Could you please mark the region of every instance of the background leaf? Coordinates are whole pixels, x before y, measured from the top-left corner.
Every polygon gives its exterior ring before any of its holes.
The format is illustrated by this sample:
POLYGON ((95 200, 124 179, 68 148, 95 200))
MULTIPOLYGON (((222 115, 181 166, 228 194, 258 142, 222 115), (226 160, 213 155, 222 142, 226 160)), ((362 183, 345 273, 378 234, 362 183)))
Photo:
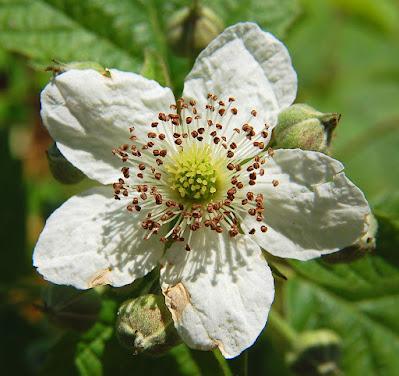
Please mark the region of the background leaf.
POLYGON ((348 265, 336 265, 332 267, 316 261, 303 263, 291 262, 298 275, 287 282, 285 302, 287 318, 294 328, 299 331, 326 328, 333 330, 340 336, 343 342, 343 354, 342 365, 345 375, 395 375, 399 366, 399 360, 397 356, 399 349, 399 326, 397 322, 397 314, 399 310, 399 271, 377 256, 369 256, 348 265))

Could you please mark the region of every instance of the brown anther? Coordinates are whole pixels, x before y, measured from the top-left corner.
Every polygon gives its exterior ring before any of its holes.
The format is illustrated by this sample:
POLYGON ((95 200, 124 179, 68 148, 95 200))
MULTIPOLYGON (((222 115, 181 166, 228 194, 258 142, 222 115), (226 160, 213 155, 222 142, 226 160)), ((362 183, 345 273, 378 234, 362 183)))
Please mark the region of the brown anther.
POLYGON ((274 150, 272 148, 268 148, 267 152, 269 156, 273 157, 274 154, 274 150))
POLYGON ((129 172, 129 168, 127 167, 123 167, 121 170, 123 174, 123 175, 125 178, 129 178, 130 174, 129 172))
POLYGON ((128 190, 124 189, 122 193, 123 195, 123 196, 127 197, 128 195, 128 190))
POLYGON ((250 236, 251 235, 255 234, 256 231, 255 228, 252 228, 249 232, 250 236))
POLYGON ((254 185, 256 184, 256 181, 254 180, 249 180, 249 185, 253 186, 254 185))
POLYGON ((253 172, 249 174, 249 178, 252 180, 256 180, 256 176, 257 176, 256 172, 253 172))
POLYGON ((141 163, 137 166, 140 168, 138 169, 142 171, 145 170, 145 164, 143 163, 141 163))
POLYGON ((277 180, 272 180, 272 185, 275 187, 279 185, 279 181, 277 180))
POLYGON ((221 106, 225 106, 225 103, 222 101, 220 101, 217 103, 221 106))
POLYGON ((252 201, 254 198, 254 193, 250 192, 247 192, 246 196, 249 201, 252 201))
POLYGON ((182 144, 182 140, 180 139, 176 139, 175 142, 176 145, 181 145, 182 144))
POLYGON ((231 158, 235 155, 234 154, 230 149, 227 153, 227 157, 230 158, 231 158))
POLYGON ((186 244, 185 249, 187 251, 191 251, 191 246, 190 248, 189 244, 186 244))
POLYGON ((137 176, 137 177, 142 179, 144 176, 142 173, 138 173, 137 176))
POLYGON ((265 171, 263 168, 259 170, 259 175, 262 176, 264 175, 265 171))
POLYGON ((155 200, 156 204, 160 205, 163 202, 162 195, 158 193, 159 194, 157 194, 153 197, 155 197, 155 200))
POLYGON ((189 103, 191 106, 195 106, 196 105, 196 101, 194 100, 190 100, 189 103))
POLYGON ((248 199, 243 199, 241 202, 242 205, 246 205, 248 203, 248 199))
POLYGON ((265 231, 266 233, 268 229, 267 226, 263 225, 261 227, 261 232, 265 233, 265 231))
POLYGON ((251 115, 254 117, 258 116, 257 115, 257 111, 253 109, 251 112, 251 115))
POLYGON ((168 121, 168 118, 166 114, 164 113, 159 113, 158 115, 158 119, 162 121, 168 121))
POLYGON ((165 157, 167 154, 167 150, 166 149, 162 149, 161 151, 160 149, 160 155, 161 157, 165 157))
POLYGON ((191 133, 191 135, 194 139, 195 138, 198 136, 198 132, 195 130, 194 129, 191 133))
POLYGON ((158 135, 158 137, 160 140, 164 140, 166 137, 166 135, 162 133, 158 135))
POLYGON ((136 211, 141 211, 141 207, 139 205, 135 205, 135 207, 134 207, 136 211))
POLYGON ((261 132, 261 134, 263 138, 267 138, 268 136, 268 132, 264 130, 264 131, 261 132))
POLYGON ((220 108, 218 112, 220 116, 223 116, 225 112, 225 110, 226 109, 222 108, 221 109, 220 108))
POLYGON ((215 131, 213 131, 209 134, 213 137, 215 137, 217 134, 217 132, 215 131))
POLYGON ((135 197, 134 199, 133 197, 132 203, 133 205, 137 205, 138 203, 139 202, 137 197, 135 197))
POLYGON ((157 136, 158 135, 154 132, 149 132, 147 135, 148 138, 156 138, 157 136))
POLYGON ((153 155, 155 156, 159 156, 160 154, 160 150, 156 149, 154 150, 153 151, 153 155))
POLYGON ((161 159, 157 158, 156 161, 156 162, 158 166, 163 164, 163 161, 161 159))
POLYGON ((181 136, 181 134, 179 133, 173 133, 173 137, 176 138, 182 137, 181 136))
POLYGON ((217 144, 220 142, 220 138, 218 137, 214 137, 213 141, 216 145, 217 144))
POLYGON ((199 128, 197 129, 199 130, 197 130, 200 135, 201 133, 201 135, 205 132, 205 128, 201 128, 203 127, 199 128))
POLYGON ((235 115, 239 112, 238 111, 237 108, 232 108, 231 111, 232 114, 235 115))
POLYGON ((131 127, 129 127, 129 132, 132 133, 135 129, 135 127, 133 126, 131 127))
POLYGON ((233 163, 229 163, 227 166, 227 169, 231 171, 235 169, 235 167, 233 163))
POLYGON ((157 172, 159 173, 155 173, 154 176, 156 180, 160 180, 161 178, 161 173, 157 172))
POLYGON ((192 117, 186 117, 185 122, 186 120, 186 124, 191 124, 192 120, 193 120, 192 117))
POLYGON ((220 130, 224 127, 219 123, 217 123, 216 126, 217 129, 220 130))
POLYGON ((235 100, 235 98, 233 97, 229 97, 228 101, 230 102, 234 102, 235 100))
POLYGON ((237 144, 234 142, 233 141, 230 145, 230 148, 234 150, 235 149, 237 148, 237 144))
POLYGON ((148 196, 147 195, 147 194, 143 192, 143 193, 140 194, 140 198, 143 200, 146 200, 148 196))
POLYGON ((245 185, 241 182, 238 182, 236 185, 236 186, 238 189, 242 189, 244 186, 245 185))

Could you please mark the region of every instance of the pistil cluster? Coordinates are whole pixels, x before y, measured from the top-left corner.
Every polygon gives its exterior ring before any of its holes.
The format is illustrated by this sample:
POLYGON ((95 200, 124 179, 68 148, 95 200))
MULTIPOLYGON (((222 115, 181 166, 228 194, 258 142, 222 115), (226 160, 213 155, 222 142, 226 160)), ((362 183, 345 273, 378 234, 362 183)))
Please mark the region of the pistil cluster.
MULTIPOLYGON (((185 249, 189 251, 192 233, 203 227, 219 233, 226 231, 233 237, 243 231, 253 235, 257 230, 254 228, 246 230, 239 225, 245 215, 251 215, 262 223, 264 214, 264 198, 262 194, 255 194, 252 188, 256 183, 258 176, 264 175, 266 161, 273 156, 273 151, 265 148, 268 131, 267 123, 260 132, 256 132, 250 122, 258 116, 256 110, 251 111, 246 122, 237 126, 238 109, 234 106, 235 100, 232 96, 225 102, 218 99, 214 94, 209 94, 207 104, 201 109, 194 100, 187 101, 180 99, 170 107, 170 113, 159 113, 157 119, 148 125, 148 131, 145 139, 138 138, 134 125, 130 129, 130 142, 114 149, 113 153, 127 165, 121 169, 123 177, 113 184, 115 199, 127 198, 129 202, 126 207, 129 212, 143 212, 143 220, 141 224, 147 238, 158 233, 162 242, 174 241, 185 242, 185 249), (229 127, 233 132, 226 132, 229 127)), ((258 230, 265 233, 268 227, 261 225, 258 230)), ((278 182, 274 180, 272 184, 277 187, 278 182)))

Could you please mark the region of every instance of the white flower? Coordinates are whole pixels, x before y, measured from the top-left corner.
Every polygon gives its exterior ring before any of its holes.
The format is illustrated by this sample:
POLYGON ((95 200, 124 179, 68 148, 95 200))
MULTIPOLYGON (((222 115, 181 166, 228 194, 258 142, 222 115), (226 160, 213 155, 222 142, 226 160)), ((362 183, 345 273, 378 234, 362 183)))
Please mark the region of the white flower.
POLYGON ((50 216, 34 250, 34 264, 45 278, 55 283, 72 285, 81 289, 107 283, 116 286, 129 284, 161 264, 161 287, 179 334, 189 346, 199 349, 219 348, 226 358, 234 357, 253 343, 265 325, 274 294, 272 274, 262 254, 262 248, 276 256, 306 260, 337 251, 355 242, 366 230, 365 221, 369 208, 362 192, 344 176, 342 163, 320 153, 295 149, 264 152, 278 113, 292 103, 296 95, 297 80, 288 52, 281 42, 252 23, 241 23, 227 29, 200 54, 185 82, 183 100, 176 101, 170 89, 136 74, 112 70, 109 78, 93 70, 71 70, 57 76, 44 90, 41 96, 43 121, 65 157, 89 177, 104 185, 71 198, 50 216))

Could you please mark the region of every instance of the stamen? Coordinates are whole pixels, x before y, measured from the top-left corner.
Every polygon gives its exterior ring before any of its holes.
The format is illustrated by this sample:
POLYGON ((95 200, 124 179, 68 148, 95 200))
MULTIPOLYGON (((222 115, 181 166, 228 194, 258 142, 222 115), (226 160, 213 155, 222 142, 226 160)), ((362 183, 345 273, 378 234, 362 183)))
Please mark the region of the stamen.
MULTIPOLYGON (((125 208, 130 212, 143 212, 142 228, 145 232, 144 239, 157 234, 162 226, 173 226, 166 229, 166 235, 159 238, 161 242, 174 241, 185 242, 185 250, 190 251, 191 237, 194 232, 205 229, 221 233, 225 231, 232 237, 239 235, 241 227, 239 226, 245 215, 253 216, 259 224, 259 232, 266 233, 268 228, 263 224, 264 212, 263 195, 256 195, 251 189, 265 172, 265 162, 275 154, 271 148, 267 149, 266 156, 263 156, 269 134, 267 124, 257 133, 253 124, 258 124, 260 115, 255 109, 251 110, 245 124, 237 124, 239 106, 232 107, 236 102, 234 97, 220 98, 209 92, 207 105, 198 107, 195 100, 186 101, 182 98, 170 107, 171 114, 162 112, 155 115, 156 120, 148 124, 147 141, 140 140, 135 133, 135 126, 129 127, 131 145, 125 143, 111 152, 128 165, 120 169, 123 177, 113 184, 115 199, 120 200, 130 196, 130 201, 125 208)), ((248 229, 248 234, 255 234, 257 228, 248 229)), ((274 179, 271 184, 275 187, 280 183, 274 179)))

